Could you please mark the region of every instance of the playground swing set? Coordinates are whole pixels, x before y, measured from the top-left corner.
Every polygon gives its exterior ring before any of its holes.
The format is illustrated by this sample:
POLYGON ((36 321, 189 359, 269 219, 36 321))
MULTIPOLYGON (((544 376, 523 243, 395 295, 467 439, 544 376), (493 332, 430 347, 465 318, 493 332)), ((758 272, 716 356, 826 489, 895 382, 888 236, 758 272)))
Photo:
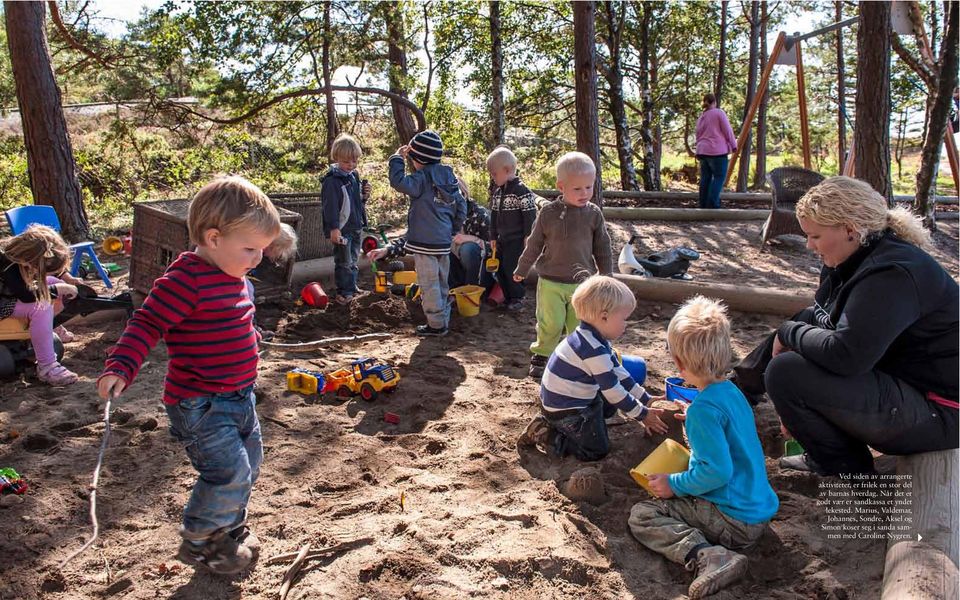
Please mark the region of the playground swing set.
MULTIPOLYGON (((767 91, 770 78, 774 65, 795 65, 796 70, 804 168, 811 170, 811 149, 802 57, 802 42, 856 23, 860 17, 853 17, 804 34, 788 35, 784 32, 780 32, 767 61, 758 86, 757 92, 749 107, 737 140, 737 148, 734 152, 730 161, 724 187, 728 187, 734 175, 741 150, 745 144, 758 109, 767 91)), ((909 5, 905 2, 892 2, 891 25, 894 32, 901 34, 915 34, 914 27, 909 15, 909 5)), ((955 187, 960 190, 960 160, 957 147, 949 128, 944 138, 955 187)), ((920 21, 919 37, 921 41, 921 51, 927 59, 933 60, 932 51, 925 29, 920 21)), ((843 175, 854 176, 854 148, 851 143, 842 171, 843 175)), ((843 102, 841 98, 840 105, 843 110, 843 102)))

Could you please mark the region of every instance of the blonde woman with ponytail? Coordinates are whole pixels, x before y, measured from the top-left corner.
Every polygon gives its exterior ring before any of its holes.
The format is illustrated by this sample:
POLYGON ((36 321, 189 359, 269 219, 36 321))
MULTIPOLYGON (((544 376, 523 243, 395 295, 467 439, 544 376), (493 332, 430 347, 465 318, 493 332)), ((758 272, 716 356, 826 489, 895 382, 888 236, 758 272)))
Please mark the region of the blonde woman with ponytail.
POLYGON ((65 368, 57 361, 53 340, 53 316, 63 308, 63 301, 75 297, 78 292, 76 287, 57 278, 62 275, 68 277, 64 272, 71 257, 70 248, 55 230, 41 225, 32 225, 23 233, 0 241, 0 319, 12 317, 28 320, 31 340, 37 360, 37 374, 41 380, 52 385, 66 385, 74 383, 78 377, 75 373, 65 368))
POLYGON ((930 246, 930 236, 917 217, 904 208, 889 209, 885 198, 863 181, 840 176, 826 179, 806 193, 797 204, 796 213, 807 238, 807 247, 822 258, 823 267, 814 305, 782 324, 777 331, 737 366, 735 381, 745 393, 756 398, 765 391, 774 403, 786 433, 792 434, 806 450, 806 454, 781 458, 781 467, 829 474, 874 472, 870 447, 887 454, 904 455, 958 447, 958 386, 960 311, 957 282, 925 249, 930 246))

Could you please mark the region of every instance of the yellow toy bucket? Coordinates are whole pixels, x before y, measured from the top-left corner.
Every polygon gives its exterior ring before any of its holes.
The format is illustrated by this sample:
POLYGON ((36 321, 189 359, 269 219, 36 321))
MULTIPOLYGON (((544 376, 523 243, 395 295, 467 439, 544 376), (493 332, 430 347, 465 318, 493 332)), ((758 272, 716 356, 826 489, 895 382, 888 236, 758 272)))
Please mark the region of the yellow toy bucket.
POLYGON ((464 317, 471 317, 479 314, 481 297, 484 291, 483 287, 476 285, 465 285, 450 290, 450 294, 455 296, 459 314, 464 317))
POLYGON ((669 474, 683 472, 688 468, 690 453, 685 447, 672 439, 667 438, 638 465, 630 471, 631 477, 643 488, 653 495, 649 487, 648 475, 659 474, 669 474))

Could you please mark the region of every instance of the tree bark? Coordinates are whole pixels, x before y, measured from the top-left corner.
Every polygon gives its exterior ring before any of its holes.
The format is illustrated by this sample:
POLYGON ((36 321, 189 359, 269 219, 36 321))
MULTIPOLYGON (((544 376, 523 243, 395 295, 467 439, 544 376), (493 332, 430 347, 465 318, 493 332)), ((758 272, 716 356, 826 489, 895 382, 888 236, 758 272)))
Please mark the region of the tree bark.
POLYGON ((859 3, 860 16, 857 38, 858 57, 857 61, 856 124, 854 137, 855 173, 857 177, 869 183, 891 203, 892 199, 889 128, 890 118, 890 44, 891 28, 890 22, 891 4, 888 0, 859 3))
POLYGON ((936 181, 943 141, 949 126, 949 112, 953 91, 958 83, 958 68, 960 61, 958 46, 960 39, 960 2, 954 1, 949 4, 949 11, 943 35, 939 62, 938 85, 931 93, 932 100, 929 107, 926 128, 926 133, 921 152, 921 164, 916 176, 916 198, 914 207, 928 228, 934 229, 936 181))
POLYGON ((491 72, 492 95, 491 112, 491 121, 493 125, 489 145, 490 150, 504 142, 505 124, 503 89, 504 85, 503 78, 503 56, 500 17, 500 0, 493 0, 489 2, 490 18, 491 52, 492 65, 491 72))
MULTIPOLYGON (((766 178, 766 165, 767 105, 770 94, 766 92, 761 99, 758 111, 757 123, 756 164, 753 189, 760 189, 764 187, 766 178)), ((760 2, 760 28, 759 73, 764 71, 768 59, 767 36, 767 26, 769 17, 766 2, 760 2)))
POLYGON ((610 63, 605 72, 607 80, 611 114, 615 129, 622 190, 638 190, 637 179, 632 156, 633 152, 623 93, 623 76, 621 66, 621 51, 622 29, 625 7, 621 2, 615 6, 610 0, 606 0, 603 4, 607 30, 606 42, 610 57, 610 63))
POLYGON ((652 3, 644 3, 640 5, 643 11, 640 27, 640 79, 639 83, 642 103, 642 120, 640 132, 643 147, 642 176, 644 191, 657 191, 661 189, 658 154, 655 144, 656 137, 653 133, 654 121, 654 106, 653 99, 656 71, 655 63, 656 59, 656 53, 651 54, 650 31, 650 24, 656 5, 652 3))
MULTIPOLYGON (((407 81, 408 72, 402 9, 401 3, 385 3, 384 16, 387 30, 388 60, 390 65, 389 76, 389 91, 403 98, 408 99, 407 81)), ((407 144, 417 131, 411 110, 396 100, 391 99, 391 107, 400 144, 407 144)))
MULTIPOLYGON (((751 4, 750 15, 750 35, 748 65, 748 76, 742 122, 745 121, 750 106, 753 102, 756 92, 759 37, 759 1, 753 0, 751 4)), ((751 151, 751 133, 749 129, 741 154, 736 188, 736 192, 746 192, 749 180, 749 171, 751 151)))
POLYGON ((52 67, 45 31, 45 2, 4 2, 7 38, 26 148, 30 184, 35 204, 52 205, 57 212, 63 237, 72 242, 89 240, 89 225, 82 198, 72 146, 62 109, 62 99, 52 67))
POLYGON ((593 201, 602 207, 602 186, 599 137, 597 82, 595 35, 595 2, 591 0, 573 1, 574 33, 574 49, 576 104, 576 127, 577 149, 592 158, 596 167, 596 180, 593 201))
POLYGON ((714 88, 717 106, 721 107, 721 101, 724 84, 724 76, 726 57, 727 17, 728 0, 722 0, 721 5, 720 37, 719 46, 719 51, 716 81, 714 88))
POLYGON ((326 89, 326 116, 327 138, 327 156, 330 156, 333 142, 339 132, 336 107, 333 92, 331 88, 330 49, 330 40, 332 36, 330 14, 332 0, 325 0, 324 5, 324 37, 322 47, 322 66, 323 84, 326 89))
MULTIPOLYGON (((839 28, 836 33, 837 96, 838 108, 837 120, 838 134, 838 172, 841 172, 846 161, 847 150, 846 145, 845 100, 846 91, 845 82, 845 73, 843 28, 839 28)), ((835 22, 843 21, 843 0, 836 0, 835 5, 835 22)))

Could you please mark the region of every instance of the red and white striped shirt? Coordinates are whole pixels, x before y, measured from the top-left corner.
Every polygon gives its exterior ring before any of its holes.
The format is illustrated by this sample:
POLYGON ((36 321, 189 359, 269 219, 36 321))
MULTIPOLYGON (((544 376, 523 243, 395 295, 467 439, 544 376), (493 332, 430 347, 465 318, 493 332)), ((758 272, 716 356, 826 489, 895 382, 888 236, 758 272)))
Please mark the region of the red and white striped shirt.
POLYGON ((252 300, 247 294, 244 280, 230 276, 192 252, 183 252, 168 268, 162 277, 158 278, 142 307, 134 313, 106 361, 104 374, 117 374, 129 385, 134 379, 149 352, 162 337, 166 342, 169 360, 163 399, 164 404, 176 404, 183 398, 235 391, 252 385, 256 379, 258 360, 258 336, 253 325, 255 309, 252 300))

